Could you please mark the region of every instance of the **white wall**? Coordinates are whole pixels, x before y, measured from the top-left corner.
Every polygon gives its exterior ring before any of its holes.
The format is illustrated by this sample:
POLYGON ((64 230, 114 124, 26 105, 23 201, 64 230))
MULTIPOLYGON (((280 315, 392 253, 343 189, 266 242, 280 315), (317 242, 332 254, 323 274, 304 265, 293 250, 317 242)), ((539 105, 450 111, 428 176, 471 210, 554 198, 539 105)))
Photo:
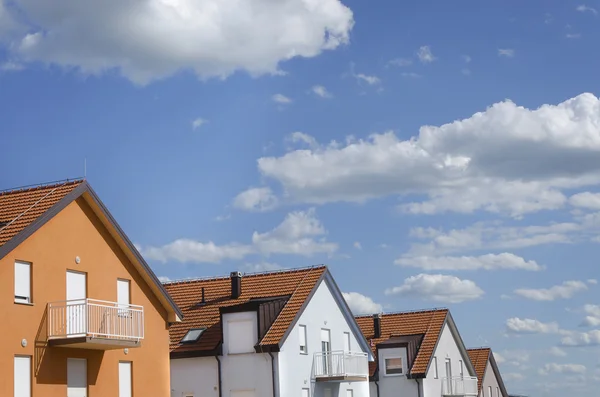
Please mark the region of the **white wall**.
POLYGON ((330 329, 331 351, 344 350, 344 332, 350 332, 350 350, 359 352, 363 351, 358 342, 357 335, 353 334, 349 324, 344 317, 327 284, 324 280, 318 287, 313 296, 283 345, 279 354, 279 371, 280 397, 287 397, 301 396, 301 388, 311 388, 311 397, 323 397, 325 388, 331 388, 333 397, 346 397, 346 389, 352 389, 355 397, 369 397, 369 381, 346 383, 321 382, 311 384, 311 376, 314 352, 321 352, 321 329, 330 329), (305 325, 307 333, 307 344, 308 354, 301 354, 299 348, 299 325, 305 325))
MULTIPOLYGON (((408 369, 406 348, 386 348, 378 350, 379 387, 380 397, 387 397, 399 395, 410 397, 418 397, 418 383, 413 379, 409 379, 405 376, 408 369), (404 371, 404 375, 385 375, 385 358, 394 358, 396 357, 401 357, 403 361, 404 371)), ((374 388, 375 393, 370 396, 376 397, 376 389, 374 388)))
POLYGON ((483 381, 482 389, 480 397, 502 397, 501 392, 499 388, 499 384, 492 367, 490 361, 488 360, 483 381), (492 386, 492 396, 488 395, 488 386, 492 386))
POLYGON ((191 358, 170 360, 171 390, 171 397, 179 397, 188 395, 183 393, 191 393, 195 396, 210 397, 218 397, 218 372, 217 362, 214 357, 202 357, 200 358, 191 358))
POLYGON ((448 324, 445 324, 443 329, 436 349, 434 355, 437 359, 438 371, 439 379, 434 379, 435 372, 433 359, 426 377, 423 381, 423 397, 439 397, 441 394, 441 379, 446 376, 445 359, 450 357, 451 365, 452 376, 460 376, 460 366, 459 361, 463 360, 464 376, 476 376, 476 374, 470 373, 466 364, 469 360, 468 357, 463 357, 458 346, 458 342, 453 336, 448 324))

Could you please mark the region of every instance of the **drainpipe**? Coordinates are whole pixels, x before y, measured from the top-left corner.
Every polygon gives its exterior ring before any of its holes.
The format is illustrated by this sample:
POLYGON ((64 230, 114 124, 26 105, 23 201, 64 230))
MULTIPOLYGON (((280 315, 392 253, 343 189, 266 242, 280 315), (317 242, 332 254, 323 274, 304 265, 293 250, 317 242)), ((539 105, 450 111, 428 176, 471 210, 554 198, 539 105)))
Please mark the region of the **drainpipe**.
POLYGON ((268 354, 271 358, 272 379, 272 389, 273 393, 272 396, 274 397, 278 397, 278 395, 276 392, 276 370, 274 358, 273 354, 269 351, 268 354))
POLYGON ((421 392, 419 380, 417 378, 413 379, 415 380, 417 384, 418 396, 419 397, 421 397, 421 392))
POLYGON ((379 381, 374 381, 376 388, 376 396, 379 397, 380 394, 379 389, 379 381))
POLYGON ((215 355, 215 357, 218 363, 218 396, 221 397, 222 397, 222 385, 221 366, 221 362, 218 355, 215 355))

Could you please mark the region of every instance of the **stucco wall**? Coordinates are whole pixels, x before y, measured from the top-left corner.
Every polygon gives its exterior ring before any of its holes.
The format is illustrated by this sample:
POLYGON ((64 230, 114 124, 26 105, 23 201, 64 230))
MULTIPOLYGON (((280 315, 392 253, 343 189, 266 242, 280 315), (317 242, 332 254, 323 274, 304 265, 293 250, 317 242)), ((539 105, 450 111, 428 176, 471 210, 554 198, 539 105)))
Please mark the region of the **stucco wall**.
POLYGON ((184 396, 190 393, 195 396, 210 397, 218 397, 218 364, 215 357, 203 357, 199 358, 192 358, 171 360, 171 397, 178 397, 184 396))
POLYGON ((488 360, 483 381, 482 390, 479 397, 502 397, 498 382, 489 360, 488 360), (488 392, 490 385, 492 388, 492 396, 489 396, 488 392))
POLYGON ((52 397, 62 397, 66 395, 67 358, 87 358, 87 373, 90 396, 118 396, 118 364, 120 360, 132 362, 134 396, 143 395, 162 397, 169 396, 169 364, 168 331, 166 323, 166 312, 149 288, 84 200, 81 198, 69 205, 0 261, 0 323, 5 324, 0 341, 0 396, 13 396, 13 356, 18 355, 32 355, 33 371, 32 393, 37 396, 52 397), (117 301, 117 277, 131 280, 131 303, 144 306, 145 339, 140 348, 129 348, 129 354, 125 355, 123 349, 104 351, 58 347, 45 347, 45 316, 47 302, 66 300, 66 270, 75 270, 87 273, 87 297, 100 300, 117 301), (14 304, 14 260, 32 262, 32 305, 14 304), (23 338, 28 342, 26 347, 20 346, 23 338), (75 263, 75 256, 80 256, 80 264, 75 263))
MULTIPOLYGON (((378 353, 378 365, 380 369, 379 374, 379 385, 380 397, 389 397, 398 395, 399 391, 402 396, 411 397, 418 397, 418 385, 416 381, 412 379, 408 379, 405 375, 386 375, 384 370, 385 366, 384 362, 385 358, 402 357, 405 371, 407 371, 407 356, 405 348, 388 348, 384 349, 380 349, 378 353)), ((376 394, 372 394, 372 396, 376 396, 376 394)))
POLYGON ((434 379, 434 368, 433 359, 426 377, 423 381, 423 389, 424 393, 423 397, 439 397, 441 394, 441 379, 446 376, 445 359, 450 357, 451 361, 452 376, 460 376, 460 366, 459 361, 462 360, 464 364, 464 376, 477 376, 473 373, 469 373, 466 363, 469 360, 468 357, 463 357, 458 347, 458 343, 455 339, 447 323, 443 329, 434 354, 437 359, 439 379, 434 379))
POLYGON ((321 352, 321 329, 330 329, 331 351, 344 350, 344 332, 350 332, 350 349, 358 352, 362 351, 357 340, 357 336, 352 333, 350 326, 343 315, 325 280, 318 287, 309 303, 284 343, 279 354, 279 382, 281 389, 281 396, 300 396, 302 388, 311 388, 311 396, 322 397, 325 388, 332 388, 332 397, 346 397, 346 390, 350 389, 354 390, 354 397, 369 397, 369 386, 367 381, 346 383, 319 382, 318 387, 311 383, 311 376, 314 352, 321 352), (308 354, 301 354, 299 348, 299 325, 306 325, 307 343, 308 354))

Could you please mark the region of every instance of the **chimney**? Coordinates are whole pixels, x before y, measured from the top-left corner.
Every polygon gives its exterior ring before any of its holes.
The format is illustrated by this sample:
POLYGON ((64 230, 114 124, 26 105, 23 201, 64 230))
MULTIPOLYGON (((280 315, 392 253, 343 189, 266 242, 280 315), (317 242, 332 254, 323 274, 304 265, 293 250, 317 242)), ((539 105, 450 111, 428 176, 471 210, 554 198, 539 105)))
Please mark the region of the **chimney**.
POLYGON ((230 273, 231 285, 231 297, 232 299, 236 299, 241 295, 242 291, 242 286, 241 284, 242 280, 242 276, 241 272, 237 271, 230 273))
POLYGON ((378 338, 381 337, 381 314, 377 313, 378 314, 373 314, 374 335, 374 338, 378 338))
POLYGON ((203 286, 201 289, 201 305, 204 305, 206 303, 205 298, 205 289, 203 286))

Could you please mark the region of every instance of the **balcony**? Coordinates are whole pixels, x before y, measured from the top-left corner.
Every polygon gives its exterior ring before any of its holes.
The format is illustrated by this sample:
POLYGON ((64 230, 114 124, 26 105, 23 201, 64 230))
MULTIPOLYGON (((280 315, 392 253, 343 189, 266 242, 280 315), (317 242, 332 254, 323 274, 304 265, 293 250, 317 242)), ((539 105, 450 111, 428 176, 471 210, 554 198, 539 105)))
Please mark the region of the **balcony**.
POLYGON ((125 305, 112 302, 90 299, 55 302, 47 304, 47 338, 50 346, 55 346, 104 350, 116 349, 128 347, 137 347, 141 345, 141 341, 144 337, 144 312, 142 306, 132 305, 125 305))
POLYGON ((358 352, 336 351, 318 352, 314 354, 312 371, 313 379, 317 382, 336 382, 359 381, 368 381, 368 357, 366 353, 358 352))
POLYGON ((478 394, 478 382, 477 377, 465 376, 459 376, 457 377, 448 377, 442 378, 442 391, 441 395, 444 397, 476 397, 478 394))

